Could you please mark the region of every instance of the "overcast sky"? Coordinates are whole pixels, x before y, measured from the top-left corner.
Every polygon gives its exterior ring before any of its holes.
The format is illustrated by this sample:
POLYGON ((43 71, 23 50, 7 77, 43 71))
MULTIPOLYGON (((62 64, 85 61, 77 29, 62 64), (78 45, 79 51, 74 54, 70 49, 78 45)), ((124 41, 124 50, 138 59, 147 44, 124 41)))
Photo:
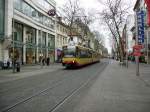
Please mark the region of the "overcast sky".
MULTIPOLYGON (((87 12, 92 11, 102 11, 104 7, 98 0, 79 0, 80 2, 80 6, 84 8, 87 12)), ((105 45, 108 49, 110 53, 111 50, 110 41, 108 40, 110 40, 108 36, 108 31, 105 31, 107 30, 103 28, 105 27, 100 26, 98 19, 97 21, 96 21, 90 26, 91 30, 96 30, 103 34, 105 37, 105 45)), ((133 12, 133 10, 132 10, 136 1, 137 0, 124 0, 122 1, 128 4, 130 4, 131 8, 131 15, 133 12)), ((68 1, 66 0, 55 0, 58 8, 63 6, 63 4, 64 4, 68 1)), ((100 0, 104 2, 106 0, 100 0)))

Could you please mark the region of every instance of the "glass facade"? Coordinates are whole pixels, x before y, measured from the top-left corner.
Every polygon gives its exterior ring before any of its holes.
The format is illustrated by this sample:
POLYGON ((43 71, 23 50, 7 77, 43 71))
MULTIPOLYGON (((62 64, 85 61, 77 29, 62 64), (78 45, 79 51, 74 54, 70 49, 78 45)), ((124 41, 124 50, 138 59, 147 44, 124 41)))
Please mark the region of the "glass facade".
POLYGON ((48 54, 50 58, 50 62, 52 62, 52 64, 55 60, 55 36, 51 34, 48 34, 48 54))
POLYGON ((29 44, 27 43, 32 44, 36 44, 36 30, 34 28, 28 27, 26 25, 26 30, 27 28, 26 33, 26 43, 29 44))
POLYGON ((51 34, 48 34, 48 47, 52 49, 56 48, 55 47, 55 36, 51 34))
POLYGON ((4 34, 4 23, 5 9, 5 0, 0 0, 0 38, 2 38, 4 34))
POLYGON ((36 47, 37 49, 36 44, 36 30, 33 28, 27 26, 25 27, 26 29, 26 38, 25 36, 26 40, 26 63, 28 64, 32 64, 36 63, 36 47))
POLYGON ((38 4, 39 4, 47 10, 53 9, 55 8, 46 1, 48 0, 36 0, 38 4))
POLYGON ((45 47, 46 47, 46 32, 42 32, 42 46, 45 47))
MULTIPOLYGON (((18 50, 16 50, 16 55, 20 55, 16 57, 20 57, 25 63, 29 64, 33 64, 37 62, 38 60, 40 63, 41 57, 47 58, 47 56, 49 56, 51 62, 54 62, 55 58, 55 36, 46 32, 42 31, 32 28, 32 26, 25 25, 21 24, 18 22, 19 23, 15 23, 14 27, 15 27, 14 37, 15 43, 20 43, 20 47, 17 47, 17 49, 20 48, 18 52, 18 50), (23 47, 25 47, 26 48, 24 52, 21 51, 23 51, 23 47), (23 44, 23 40, 25 39, 25 44, 23 44), (38 31, 38 35, 36 35, 36 31, 38 31), (38 43, 36 43, 36 41, 38 38, 38 43), (25 57, 25 59, 22 59, 22 57, 25 57), (24 35, 23 33, 24 31, 24 35)), ((55 21, 55 20, 47 15, 45 15, 41 13, 37 10, 34 8, 24 0, 14 0, 14 4, 15 10, 16 10, 29 17, 33 20, 39 23, 52 29, 54 29, 55 21)), ((44 1, 48 2, 45 0, 44 0, 44 1)))
POLYGON ((49 17, 44 15, 35 9, 24 1, 22 0, 16 0, 14 1, 15 7, 15 9, 21 12, 27 16, 40 23, 50 28, 54 29, 55 21, 53 19, 49 17))
POLYGON ((17 41, 22 42, 23 40, 23 25, 15 22, 14 27, 14 40, 17 41))

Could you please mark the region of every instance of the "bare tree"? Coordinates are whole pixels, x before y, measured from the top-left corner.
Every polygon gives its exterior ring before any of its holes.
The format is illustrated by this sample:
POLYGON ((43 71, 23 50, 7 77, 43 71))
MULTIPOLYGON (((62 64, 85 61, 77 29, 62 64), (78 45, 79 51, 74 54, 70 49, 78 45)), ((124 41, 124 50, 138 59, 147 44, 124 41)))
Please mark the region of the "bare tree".
POLYGON ((120 60, 121 61, 122 61, 125 53, 124 51, 124 47, 121 34, 120 32, 122 31, 124 23, 125 23, 125 18, 128 13, 129 12, 127 12, 130 7, 126 5, 124 5, 123 0, 107 0, 105 4, 105 8, 107 8, 103 10, 101 14, 101 16, 103 20, 106 24, 110 31, 112 35, 112 36, 116 42, 119 54, 120 60))
POLYGON ((72 36, 73 31, 74 27, 73 29, 73 25, 75 21, 75 20, 77 17, 82 11, 82 9, 79 5, 79 0, 67 0, 66 4, 62 7, 64 8, 61 8, 63 15, 63 16, 65 19, 66 24, 68 25, 69 30, 69 34, 71 41, 73 39, 72 36))
POLYGON ((100 33, 97 31, 93 31, 93 33, 95 37, 96 40, 98 40, 98 42, 100 45, 104 46, 104 35, 100 33))
POLYGON ((86 14, 85 10, 79 5, 79 0, 67 0, 66 4, 63 6, 64 7, 60 9, 63 11, 60 11, 64 14, 62 15, 64 19, 65 17, 65 22, 66 22, 68 26, 70 39, 68 40, 72 40, 73 38, 73 32, 76 32, 76 34, 81 36, 82 40, 82 44, 85 40, 85 39, 89 39, 87 38, 86 38, 88 34, 88 32, 90 32, 89 26, 92 22, 92 17, 90 13, 86 14), (81 31, 78 30, 81 29, 81 31))

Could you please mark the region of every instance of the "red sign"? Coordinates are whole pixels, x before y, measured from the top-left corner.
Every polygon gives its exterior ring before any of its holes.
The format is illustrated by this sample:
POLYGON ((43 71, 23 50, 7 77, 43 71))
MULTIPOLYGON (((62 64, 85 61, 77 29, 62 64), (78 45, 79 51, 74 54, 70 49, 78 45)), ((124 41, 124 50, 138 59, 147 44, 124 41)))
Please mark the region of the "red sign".
POLYGON ((134 52, 133 55, 136 56, 141 56, 141 52, 134 52))
POLYGON ((138 48, 140 47, 136 47, 139 49, 134 49, 134 51, 133 55, 136 56, 141 56, 142 55, 140 50, 142 50, 138 48))
POLYGON ((139 50, 143 48, 143 45, 135 45, 134 44, 133 49, 139 50))

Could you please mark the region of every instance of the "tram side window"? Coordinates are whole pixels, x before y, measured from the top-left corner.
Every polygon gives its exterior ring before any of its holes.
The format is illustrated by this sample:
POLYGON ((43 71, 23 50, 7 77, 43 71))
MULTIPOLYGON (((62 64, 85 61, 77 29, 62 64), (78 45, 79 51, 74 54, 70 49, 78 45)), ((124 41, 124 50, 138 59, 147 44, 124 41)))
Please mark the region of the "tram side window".
POLYGON ((81 54, 81 50, 78 48, 76 48, 76 57, 78 57, 79 58, 81 54))
POLYGON ((81 50, 80 53, 80 58, 87 58, 88 56, 88 54, 86 50, 81 50))
POLYGON ((90 51, 88 51, 88 57, 91 58, 92 56, 92 52, 90 51))

